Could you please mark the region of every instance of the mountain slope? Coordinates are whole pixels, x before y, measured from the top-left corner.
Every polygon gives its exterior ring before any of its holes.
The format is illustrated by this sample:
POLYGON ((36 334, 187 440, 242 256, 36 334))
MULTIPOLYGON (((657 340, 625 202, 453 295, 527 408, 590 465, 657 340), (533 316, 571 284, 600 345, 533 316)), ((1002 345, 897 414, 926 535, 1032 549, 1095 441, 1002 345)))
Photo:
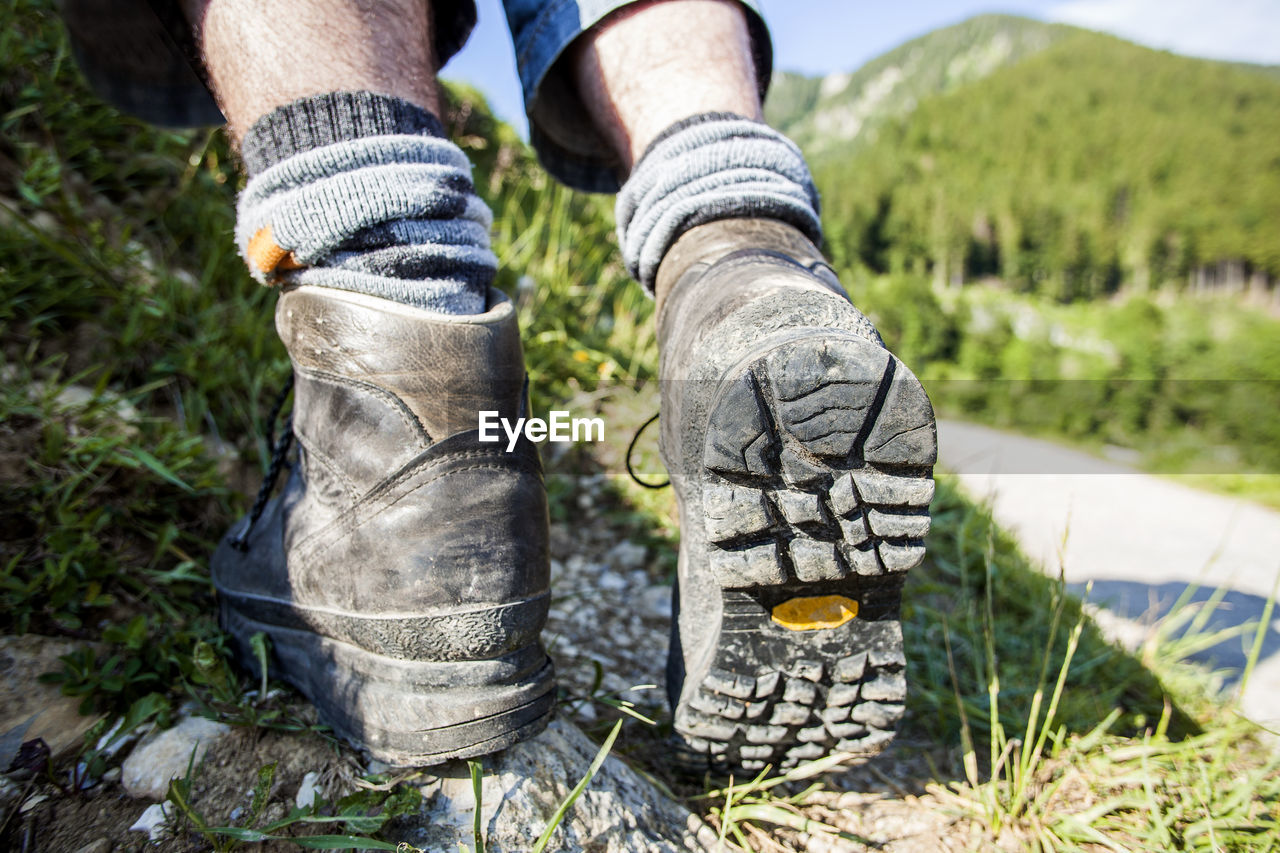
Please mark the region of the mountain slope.
MULTIPOLYGON (((823 197, 830 249, 844 263, 861 263, 873 269, 930 272, 939 282, 994 275, 1017 287, 1066 299, 1110 293, 1126 282, 1142 286, 1167 282, 1266 291, 1280 275, 1280 81, 1268 69, 1180 57, 1092 32, 1060 29, 1049 46, 980 80, 922 100, 908 113, 882 121, 872 139, 861 134, 853 145, 837 136, 805 142, 823 197)), ((791 120, 794 127, 825 127, 819 96, 817 114, 791 120)))
POLYGON ((982 15, 919 37, 871 61, 854 72, 811 78, 785 72, 775 74, 766 108, 766 118, 812 154, 875 138, 877 129, 888 119, 910 112, 921 99, 956 88, 1041 51, 1072 32, 1075 28, 1007 15, 982 15))

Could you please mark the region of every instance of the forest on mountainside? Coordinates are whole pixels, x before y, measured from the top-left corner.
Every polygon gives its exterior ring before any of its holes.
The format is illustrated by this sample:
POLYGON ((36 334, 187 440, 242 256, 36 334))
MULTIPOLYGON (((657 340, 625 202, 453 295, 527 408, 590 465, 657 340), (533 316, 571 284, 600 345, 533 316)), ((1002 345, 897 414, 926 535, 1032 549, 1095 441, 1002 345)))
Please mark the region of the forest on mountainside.
POLYGON ((885 122, 868 142, 835 150, 819 148, 811 159, 823 199, 828 248, 839 267, 928 275, 940 285, 994 277, 1013 289, 1065 301, 1114 293, 1123 287, 1251 291, 1280 295, 1280 80, 1272 69, 1188 58, 1148 49, 1103 34, 1072 30, 1037 53, 1000 68, 978 82, 921 100, 908 114, 885 122))
POLYGON ((926 33, 872 59, 854 71, 814 77, 775 71, 765 111, 768 122, 788 135, 812 157, 828 151, 847 152, 850 146, 864 145, 876 138, 878 129, 886 120, 909 113, 921 100, 978 81, 1001 67, 1019 62, 1078 30, 1064 24, 1050 24, 1014 15, 986 14, 926 33))

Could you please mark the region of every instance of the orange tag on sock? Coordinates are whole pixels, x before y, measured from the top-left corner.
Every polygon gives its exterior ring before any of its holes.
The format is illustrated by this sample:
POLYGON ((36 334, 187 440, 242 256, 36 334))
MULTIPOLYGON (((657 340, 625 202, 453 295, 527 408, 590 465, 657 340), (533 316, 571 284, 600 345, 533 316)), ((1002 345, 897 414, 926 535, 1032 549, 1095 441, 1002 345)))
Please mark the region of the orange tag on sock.
POLYGON ((269 274, 278 270, 289 270, 301 268, 291 251, 283 248, 275 242, 271 226, 267 225, 257 231, 250 240, 247 246, 247 254, 250 262, 260 273, 269 274))

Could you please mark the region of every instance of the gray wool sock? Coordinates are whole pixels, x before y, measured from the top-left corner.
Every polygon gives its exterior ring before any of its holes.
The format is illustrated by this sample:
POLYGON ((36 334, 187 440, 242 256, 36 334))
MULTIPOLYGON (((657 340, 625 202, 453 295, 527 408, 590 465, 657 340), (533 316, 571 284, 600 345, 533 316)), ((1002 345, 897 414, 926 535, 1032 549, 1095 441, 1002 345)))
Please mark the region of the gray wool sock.
POLYGON ((475 193, 466 154, 444 137, 440 123, 430 113, 404 100, 367 92, 346 92, 314 96, 280 108, 256 122, 243 139, 242 155, 250 177, 237 205, 236 241, 255 278, 267 285, 282 282, 316 285, 363 293, 433 311, 452 314, 482 314, 498 262, 488 243, 493 214, 475 193))
POLYGON ((798 228, 816 244, 821 242, 818 195, 802 153, 792 141, 766 125, 735 114, 709 113, 689 118, 669 127, 650 144, 619 193, 615 209, 619 241, 628 271, 651 292, 659 265, 666 252, 686 230, 711 221, 737 217, 762 217, 782 220, 798 228))

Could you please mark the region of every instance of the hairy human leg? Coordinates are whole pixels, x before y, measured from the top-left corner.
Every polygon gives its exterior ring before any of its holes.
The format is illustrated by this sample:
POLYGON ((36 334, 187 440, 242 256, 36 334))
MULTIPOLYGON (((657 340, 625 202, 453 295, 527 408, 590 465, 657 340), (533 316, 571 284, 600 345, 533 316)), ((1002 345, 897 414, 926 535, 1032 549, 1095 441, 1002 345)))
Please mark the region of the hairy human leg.
POLYGON ((233 137, 239 142, 254 122, 272 110, 305 97, 339 91, 370 91, 398 97, 438 114, 437 60, 434 54, 430 3, 423 0, 285 0, 271 3, 269 10, 258 0, 183 0, 184 13, 195 29, 208 75, 233 137))
POLYGON ((571 49, 570 61, 579 92, 594 122, 630 169, 657 135, 683 118, 706 113, 732 113, 759 121, 762 115, 751 41, 743 8, 733 0, 659 0, 624 6, 583 35, 571 49))

